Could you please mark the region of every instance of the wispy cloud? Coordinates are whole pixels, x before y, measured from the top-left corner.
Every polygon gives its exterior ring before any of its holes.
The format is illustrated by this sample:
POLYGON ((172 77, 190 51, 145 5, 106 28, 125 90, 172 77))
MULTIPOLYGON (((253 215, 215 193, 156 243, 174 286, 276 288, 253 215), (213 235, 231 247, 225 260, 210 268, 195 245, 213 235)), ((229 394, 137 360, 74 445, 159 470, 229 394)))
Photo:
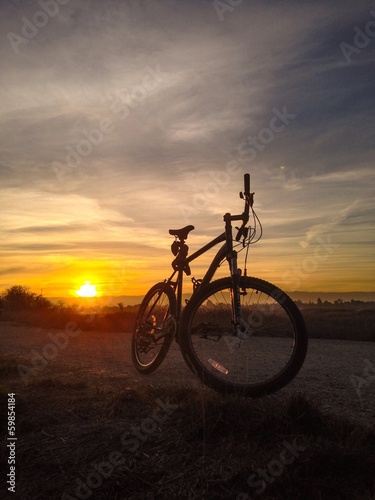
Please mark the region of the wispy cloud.
POLYGON ((355 184, 359 182, 363 182, 365 183, 371 181, 371 179, 375 178, 375 170, 370 168, 359 168, 359 169, 343 171, 329 172, 324 174, 313 176, 309 179, 310 182, 315 183, 347 183, 347 182, 355 184))
POLYGON ((242 209, 238 196, 244 172, 251 171, 257 209, 266 226, 262 250, 267 257, 278 248, 285 255, 298 255, 300 240, 310 245, 318 233, 336 234, 342 246, 349 245, 338 232, 355 221, 362 230, 353 234, 358 261, 368 234, 373 234, 373 198, 374 116, 373 68, 375 60, 374 40, 349 65, 343 58, 339 43, 353 39, 353 27, 366 24, 373 2, 324 2, 317 0, 303 6, 296 2, 244 2, 221 22, 211 2, 165 2, 75 1, 60 6, 58 14, 15 52, 7 35, 12 32, 22 36, 23 17, 32 20, 40 5, 22 0, 0 3, 0 22, 2 66, 0 108, 1 163, 0 168, 2 215, 0 225, 5 237, 0 243, 0 253, 7 259, 3 268, 10 270, 23 267, 8 256, 12 250, 59 257, 48 270, 49 275, 74 258, 105 260, 108 254, 120 265, 121 259, 135 262, 138 244, 140 259, 154 263, 161 256, 168 259, 168 227, 186 225, 184 207, 191 207, 189 221, 198 227, 190 239, 193 247, 222 229, 222 213, 242 209), (240 142, 255 137, 269 125, 274 110, 285 107, 296 117, 268 143, 262 144, 252 162, 246 162, 237 151, 240 142), (225 184, 218 179, 229 162, 237 162, 238 170, 225 184), (94 132, 105 120, 111 130, 98 140, 94 132), (64 175, 56 175, 55 162, 64 166, 64 175), (81 156, 68 164, 68 154, 81 156), (145 79, 152 69, 155 80, 145 79), (118 112, 122 105, 128 112, 118 112))

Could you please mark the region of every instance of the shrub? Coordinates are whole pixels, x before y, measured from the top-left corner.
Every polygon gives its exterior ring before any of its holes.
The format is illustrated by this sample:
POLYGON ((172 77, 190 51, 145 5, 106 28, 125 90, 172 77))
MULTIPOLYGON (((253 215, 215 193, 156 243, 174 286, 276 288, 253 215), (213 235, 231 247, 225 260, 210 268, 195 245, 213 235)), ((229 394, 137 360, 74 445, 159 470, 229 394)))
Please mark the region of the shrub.
POLYGON ((28 287, 18 285, 14 285, 6 290, 0 297, 1 307, 2 309, 11 311, 20 310, 31 310, 50 309, 53 307, 53 303, 41 295, 30 292, 28 287))

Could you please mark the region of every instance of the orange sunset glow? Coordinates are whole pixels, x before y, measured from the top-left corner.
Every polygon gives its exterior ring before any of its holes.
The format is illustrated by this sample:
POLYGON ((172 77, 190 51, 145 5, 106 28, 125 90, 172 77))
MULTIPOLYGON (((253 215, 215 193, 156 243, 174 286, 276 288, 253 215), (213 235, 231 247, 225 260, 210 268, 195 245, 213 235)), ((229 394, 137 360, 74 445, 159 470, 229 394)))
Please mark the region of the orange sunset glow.
MULTIPOLYGON (((188 237, 191 253, 223 232, 223 213, 243 210, 237 193, 242 189, 244 172, 251 173, 251 190, 255 192, 255 209, 264 227, 263 239, 249 250, 248 274, 271 281, 287 291, 330 292, 375 291, 374 159, 373 77, 374 42, 348 53, 341 43, 353 44, 353 26, 364 27, 374 17, 364 8, 340 10, 329 2, 307 9, 272 3, 255 7, 250 1, 221 11, 215 2, 179 2, 175 8, 152 2, 133 10, 127 2, 96 3, 94 8, 69 2, 32 38, 22 40, 22 19, 35 14, 32 3, 4 2, 0 23, 4 24, 0 126, 2 133, 0 174, 1 190, 0 293, 14 284, 25 285, 47 297, 70 298, 98 296, 83 284, 88 279, 102 297, 139 296, 171 273, 170 229, 192 224, 197 228, 188 237), (338 35, 338 17, 342 20, 345 40, 338 35), (320 19, 324 19, 325 29, 317 35, 320 19), (148 22, 156 24, 149 32, 148 22)), ((215 252, 208 253, 191 265, 194 277, 201 278, 215 252)))

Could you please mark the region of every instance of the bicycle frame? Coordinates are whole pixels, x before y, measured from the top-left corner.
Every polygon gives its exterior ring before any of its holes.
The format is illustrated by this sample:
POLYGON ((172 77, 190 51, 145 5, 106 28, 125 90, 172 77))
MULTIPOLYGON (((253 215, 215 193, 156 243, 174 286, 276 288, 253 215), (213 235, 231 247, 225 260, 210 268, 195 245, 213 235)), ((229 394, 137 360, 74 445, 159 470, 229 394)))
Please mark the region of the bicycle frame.
MULTIPOLYGON (((218 244, 226 240, 226 233, 224 232, 213 240, 189 256, 179 262, 177 270, 176 268, 170 277, 164 281, 165 286, 170 286, 174 291, 176 298, 176 310, 174 315, 176 320, 177 330, 176 334, 178 335, 179 325, 181 316, 182 304, 182 298, 183 280, 184 270, 188 264, 199 257, 218 244), (172 280, 177 273, 177 279, 174 281, 172 280)), ((201 282, 198 288, 194 286, 193 294, 197 291, 199 287, 208 284, 211 280, 220 264, 226 256, 227 252, 227 244, 225 243, 219 250, 215 256, 201 282)), ((164 336, 164 334, 154 336, 157 341, 164 336)), ((188 250, 187 244, 183 243, 184 249, 188 250)))
POLYGON ((233 238, 232 221, 242 221, 242 225, 238 230, 236 241, 240 241, 241 238, 247 234, 246 225, 249 219, 249 209, 253 204, 253 197, 254 193, 250 193, 250 178, 249 174, 245 174, 245 188, 244 193, 240 193, 240 197, 245 199, 245 209, 243 213, 239 215, 232 215, 229 213, 224 214, 225 231, 217 237, 189 256, 187 256, 189 247, 186 245, 185 240, 180 240, 179 249, 175 259, 172 263, 174 271, 170 277, 165 282, 166 286, 171 286, 176 296, 176 306, 175 317, 178 335, 182 309, 183 273, 190 275, 190 269, 189 264, 209 250, 220 243, 225 242, 220 248, 214 257, 209 267, 199 285, 194 287, 193 294, 200 288, 210 283, 221 262, 226 258, 229 265, 232 282, 231 292, 232 320, 236 335, 240 337, 244 329, 241 316, 240 293, 240 282, 241 272, 237 266, 237 253, 233 247, 233 238), (177 280, 173 280, 177 273, 177 280))
MULTIPOLYGON (((172 274, 169 279, 165 280, 166 285, 171 285, 175 291, 176 297, 176 321, 178 326, 181 317, 182 303, 183 276, 187 265, 220 243, 225 242, 220 248, 214 257, 209 267, 201 281, 199 286, 194 288, 193 293, 197 291, 199 287, 204 286, 210 283, 221 262, 226 258, 229 264, 231 274, 233 281, 233 285, 234 296, 232 299, 234 308, 233 309, 235 316, 233 320, 235 324, 240 324, 240 314, 239 301, 238 285, 240 275, 237 266, 237 253, 233 248, 232 230, 231 221, 236 220, 243 220, 243 215, 233 216, 230 214, 225 214, 224 218, 226 225, 225 231, 220 235, 189 256, 179 262, 178 267, 172 274), (174 281, 172 280, 177 273, 177 279, 174 281)), ((183 243, 185 248, 188 246, 183 243)))

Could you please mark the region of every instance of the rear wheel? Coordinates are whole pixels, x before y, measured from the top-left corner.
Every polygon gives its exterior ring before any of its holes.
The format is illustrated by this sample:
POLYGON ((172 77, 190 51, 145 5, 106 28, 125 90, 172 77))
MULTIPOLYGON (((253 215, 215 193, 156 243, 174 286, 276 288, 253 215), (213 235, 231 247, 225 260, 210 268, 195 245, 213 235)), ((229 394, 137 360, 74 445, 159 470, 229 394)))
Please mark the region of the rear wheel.
POLYGON ((238 335, 232 321, 232 311, 230 295, 232 284, 231 278, 225 278, 210 283, 199 290, 191 299, 184 310, 181 322, 181 335, 180 342, 182 353, 190 369, 207 385, 221 392, 236 393, 252 397, 258 397, 275 392, 291 381, 299 371, 305 358, 307 349, 307 334, 303 318, 299 310, 292 300, 282 290, 267 282, 256 278, 244 277, 240 279, 242 320, 241 331, 238 335))
POLYGON ((166 355, 176 332, 175 312, 176 308, 176 301, 173 289, 167 283, 157 283, 148 291, 141 304, 136 321, 132 341, 131 351, 133 364, 137 370, 145 374, 150 373, 159 367, 166 355))

